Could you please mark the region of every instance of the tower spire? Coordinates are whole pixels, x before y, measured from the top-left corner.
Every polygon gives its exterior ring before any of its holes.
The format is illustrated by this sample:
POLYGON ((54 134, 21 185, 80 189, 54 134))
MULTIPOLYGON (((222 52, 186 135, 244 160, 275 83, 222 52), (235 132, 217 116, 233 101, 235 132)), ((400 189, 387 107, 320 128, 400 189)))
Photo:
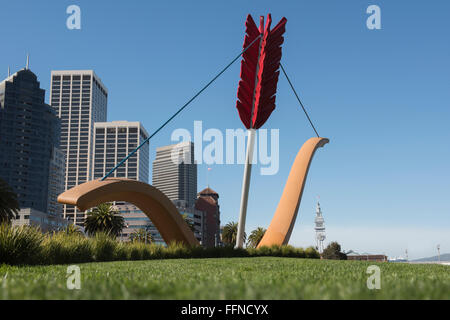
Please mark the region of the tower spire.
POLYGON ((8 66, 8 76, 9 78, 11 74, 10 71, 10 66, 8 66))
POLYGON ((26 68, 26 70, 29 70, 29 53, 27 53, 26 68))
POLYGON ((326 237, 325 234, 325 230, 324 221, 321 210, 319 201, 317 202, 316 213, 315 223, 316 241, 317 248, 320 254, 321 253, 322 253, 324 248, 323 243, 326 237))

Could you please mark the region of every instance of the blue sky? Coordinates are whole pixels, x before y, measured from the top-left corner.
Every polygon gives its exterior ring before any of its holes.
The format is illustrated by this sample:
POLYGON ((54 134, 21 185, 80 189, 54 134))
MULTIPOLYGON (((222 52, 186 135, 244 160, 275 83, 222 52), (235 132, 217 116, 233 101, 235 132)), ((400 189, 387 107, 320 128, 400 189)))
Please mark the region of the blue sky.
MULTIPOLYGON (((330 139, 331 143, 318 151, 312 164, 291 243, 306 246, 314 243, 313 225, 315 205, 319 194, 328 233, 327 241, 338 240, 346 250, 377 252, 395 256, 402 255, 407 248, 411 258, 436 254, 435 246, 441 243, 441 252, 450 252, 450 173, 449 169, 450 157, 450 50, 448 17, 450 6, 449 1, 277 1, 119 1, 16 1, 3 2, 0 14, 0 78, 6 77, 8 65, 14 73, 25 65, 26 52, 30 53, 31 67, 48 93, 51 69, 94 69, 109 90, 108 120, 141 121, 149 132, 153 131, 205 84, 241 50, 244 34, 244 21, 249 12, 255 19, 270 12, 275 23, 285 15, 287 22, 282 61, 321 135, 330 139), (381 7, 382 30, 368 30, 366 8, 373 3, 381 7), (68 30, 66 9, 71 3, 81 7, 81 30, 68 30)), ((277 97, 277 108, 264 127, 280 129, 280 171, 274 176, 260 176, 258 168, 253 171, 248 209, 247 232, 258 226, 267 227, 276 208, 292 163, 301 145, 314 134, 289 87, 285 78, 280 76, 277 97)), ((193 120, 203 120, 203 128, 242 128, 235 106, 240 67, 237 62, 187 109, 150 142, 150 161, 154 159, 156 147, 171 143, 170 134, 177 128, 193 129, 193 120)), ((219 193, 223 223, 238 219, 243 165, 213 165, 209 175, 210 186, 219 193)), ((199 191, 206 185, 207 164, 199 167, 199 191)))

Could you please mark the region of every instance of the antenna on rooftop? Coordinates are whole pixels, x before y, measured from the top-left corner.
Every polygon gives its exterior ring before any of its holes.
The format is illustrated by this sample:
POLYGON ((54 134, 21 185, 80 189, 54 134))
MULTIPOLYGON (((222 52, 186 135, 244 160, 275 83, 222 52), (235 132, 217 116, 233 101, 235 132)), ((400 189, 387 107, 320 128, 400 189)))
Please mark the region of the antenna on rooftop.
POLYGON ((10 73, 10 66, 8 66, 8 76, 9 78, 11 74, 10 73))
POLYGON ((29 70, 29 53, 27 53, 26 68, 24 69, 29 70))

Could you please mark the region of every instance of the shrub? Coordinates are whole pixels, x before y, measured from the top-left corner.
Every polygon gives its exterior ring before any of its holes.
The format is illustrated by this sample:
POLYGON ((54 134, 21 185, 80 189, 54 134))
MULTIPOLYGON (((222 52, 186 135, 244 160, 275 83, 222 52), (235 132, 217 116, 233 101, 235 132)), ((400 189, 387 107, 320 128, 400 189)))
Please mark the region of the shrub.
POLYGON ((249 256, 252 257, 256 256, 257 249, 256 248, 248 247, 247 246, 246 250, 249 256))
POLYGON ((115 260, 122 261, 126 260, 130 260, 130 258, 128 244, 123 242, 119 242, 116 246, 115 248, 114 255, 115 260))
POLYGON ((297 250, 293 247, 289 245, 285 245, 280 247, 280 252, 282 257, 300 257, 298 254, 297 250))
POLYGON ((163 253, 164 247, 158 244, 153 244, 149 246, 150 250, 150 253, 152 258, 155 259, 163 259, 163 253))
POLYGON ((165 250, 167 254, 167 258, 186 258, 190 257, 189 252, 189 248, 180 243, 176 242, 172 242, 165 250))
MULTIPOLYGON (((256 249, 252 248, 247 248, 246 250, 249 256, 267 256, 282 257, 305 258, 306 256, 305 250, 302 248, 296 248, 292 246, 288 245, 283 245, 281 246, 275 245, 268 247, 269 246, 264 246, 256 249)), ((309 258, 319 258, 319 255, 315 249, 311 247, 312 248, 306 249, 308 250, 309 258)))
POLYGON ((201 246, 197 246, 190 248, 191 256, 193 258, 203 258, 207 257, 209 250, 208 248, 205 248, 201 246))
POLYGON ((142 244, 141 243, 142 249, 142 260, 148 260, 152 259, 152 253, 150 247, 150 245, 142 244))
POLYGON ((282 253, 281 247, 283 246, 276 245, 272 245, 270 248, 270 256, 274 256, 278 257, 283 256, 282 253))
POLYGON ((129 260, 148 260, 152 258, 152 253, 151 246, 146 244, 142 242, 135 241, 127 244, 127 248, 129 252, 129 260))
POLYGON ((83 235, 76 233, 59 232, 51 234, 43 235, 38 228, 30 227, 12 227, 8 225, 0 225, 0 263, 17 264, 60 264, 79 263, 97 261, 167 259, 182 258, 220 258, 239 257, 268 256, 306 258, 319 258, 319 253, 312 246, 306 249, 275 245, 270 247, 266 246, 259 248, 236 249, 231 246, 206 248, 200 246, 194 247, 188 247, 180 243, 171 243, 168 247, 140 242, 123 243, 106 233, 97 233, 93 238, 87 238, 83 235))
POLYGON ((132 260, 140 260, 142 259, 142 255, 141 248, 139 248, 139 246, 135 244, 131 244, 129 247, 130 252, 129 259, 132 260))
POLYGON ((226 247, 214 247, 206 248, 205 251, 205 257, 216 258, 220 257, 222 251, 228 248, 228 246, 226 247))
POLYGON ((320 258, 320 255, 318 251, 313 247, 308 247, 305 251, 305 257, 311 259, 316 259, 320 258))
POLYGON ((93 261, 93 250, 91 241, 83 236, 75 233, 69 234, 65 232, 59 232, 47 236, 43 242, 42 245, 44 264, 56 264, 79 263, 93 261))
POLYGON ((93 242, 93 254, 95 261, 114 261, 115 255, 118 244, 117 240, 110 235, 106 233, 101 232, 97 232, 93 238, 91 238, 93 242))
POLYGON ((266 246, 263 246, 256 249, 256 256, 270 256, 271 251, 270 247, 266 246))
MULTIPOLYGON (((305 250, 303 248, 299 247, 300 248, 295 248, 295 256, 298 258, 305 258, 306 256, 305 250)), ((319 255, 316 257, 319 258, 319 255)))
POLYGON ((247 250, 242 248, 238 248, 234 249, 234 256, 237 257, 248 257, 249 255, 247 250))
POLYGON ((42 251, 41 244, 44 240, 44 236, 38 228, 29 226, 13 227, 5 223, 0 225, 0 263, 4 262, 13 265, 36 264, 41 262, 42 251))

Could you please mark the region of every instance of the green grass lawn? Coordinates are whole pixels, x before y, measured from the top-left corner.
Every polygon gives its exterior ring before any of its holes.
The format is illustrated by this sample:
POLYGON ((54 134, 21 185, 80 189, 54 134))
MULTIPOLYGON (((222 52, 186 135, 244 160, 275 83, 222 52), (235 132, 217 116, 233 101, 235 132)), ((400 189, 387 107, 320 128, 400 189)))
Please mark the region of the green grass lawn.
POLYGON ((448 266, 434 265, 419 265, 384 263, 377 264, 381 269, 381 290, 368 290, 366 282, 370 275, 366 273, 367 267, 375 263, 351 261, 330 261, 289 258, 257 257, 253 258, 186 259, 135 261, 79 264, 81 271, 81 290, 68 290, 66 286, 67 272, 67 265, 19 267, 0 265, 0 299, 450 299, 450 270, 448 266))

